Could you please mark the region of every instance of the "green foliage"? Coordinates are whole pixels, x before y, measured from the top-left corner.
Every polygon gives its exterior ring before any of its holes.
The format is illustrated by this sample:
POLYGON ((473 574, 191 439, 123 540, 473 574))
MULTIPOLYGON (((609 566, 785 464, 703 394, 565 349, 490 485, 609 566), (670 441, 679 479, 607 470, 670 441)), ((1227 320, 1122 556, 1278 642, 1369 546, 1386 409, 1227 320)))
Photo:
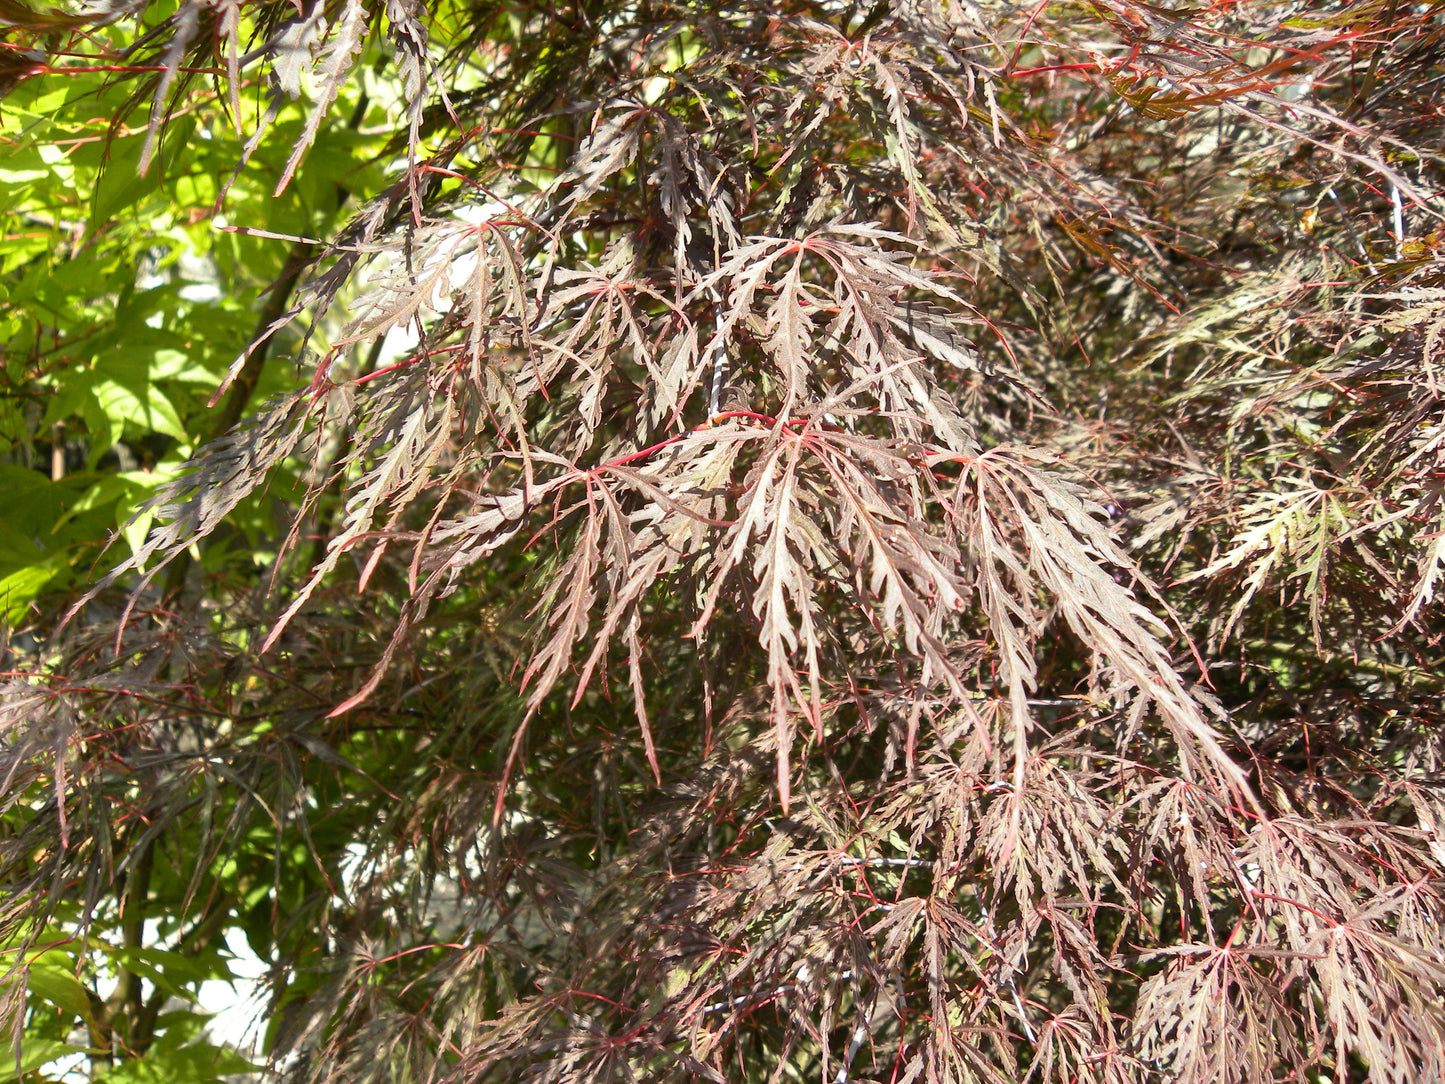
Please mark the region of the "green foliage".
POLYGON ((228 979, 240 939, 268 966, 261 1062, 296 1081, 388 1080, 1411 1081, 1445 1076, 1445 758, 1438 651, 1445 542, 1440 132, 1442 4, 1331 3, 713 3, 589 0, 564 5, 154 0, 53 12, 0 3, 0 363, 0 595, 9 643, 0 700, 0 924, 15 1079, 204 1080, 260 1071, 207 1033, 200 987, 228 979))
MULTIPOLYGON (((88 32, 95 65, 55 58, 53 70, 19 82, 4 98, 0 180, 9 214, 0 244, 6 302, 1 350, 8 387, 0 439, 7 460, 0 586, 11 625, 19 623, 41 591, 73 588, 118 552, 101 553, 115 536, 132 550, 145 538, 150 516, 136 511, 211 436, 206 404, 223 374, 256 334, 255 300, 285 267, 287 246, 256 235, 327 233, 353 187, 379 184, 374 161, 386 141, 357 135, 369 99, 357 88, 343 102, 357 123, 343 116, 319 135, 320 161, 305 181, 278 198, 269 190, 286 157, 286 147, 258 146, 252 174, 236 178, 220 211, 218 201, 243 145, 213 88, 192 87, 186 106, 160 132, 151 169, 138 170, 149 138, 145 125, 133 129, 135 87, 118 61, 135 28, 117 25, 88 32), (233 232, 226 219, 246 220, 248 233, 233 232)), ((249 538, 248 550, 272 527, 270 516, 258 507, 240 512, 231 525, 249 538)), ((268 372, 258 394, 269 395, 287 382, 281 371, 268 372)), ((164 27, 166 12, 154 8, 145 18, 164 27)))

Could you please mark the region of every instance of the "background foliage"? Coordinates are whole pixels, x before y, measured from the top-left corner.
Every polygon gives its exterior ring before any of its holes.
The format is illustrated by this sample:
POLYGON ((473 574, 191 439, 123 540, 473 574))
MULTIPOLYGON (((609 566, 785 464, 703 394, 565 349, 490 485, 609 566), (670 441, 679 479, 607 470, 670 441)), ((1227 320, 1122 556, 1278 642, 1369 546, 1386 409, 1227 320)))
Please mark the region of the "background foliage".
POLYGON ((1415 1081, 1445 1077, 1445 818, 1438 587, 1445 565, 1440 4, 1368 1, 758 3, 139 0, 64 12, 0 5, 0 290, 4 291, 0 593, 6 620, 0 848, 11 1079, 206 1080, 254 1069, 205 1034, 199 986, 228 974, 241 938, 269 967, 262 1061, 295 1080, 1415 1081))

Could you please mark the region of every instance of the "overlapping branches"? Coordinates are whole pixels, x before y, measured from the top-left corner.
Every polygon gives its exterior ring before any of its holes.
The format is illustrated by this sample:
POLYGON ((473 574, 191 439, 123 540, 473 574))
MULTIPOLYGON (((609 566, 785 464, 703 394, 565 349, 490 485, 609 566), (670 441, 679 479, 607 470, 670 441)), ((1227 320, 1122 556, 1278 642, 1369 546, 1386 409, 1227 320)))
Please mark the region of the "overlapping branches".
MULTIPOLYGON (((1262 1081, 1328 1071, 1337 1080, 1439 1074, 1445 1047, 1438 673, 1441 496, 1438 15, 1433 4, 1218 4, 1187 10, 1113 0, 1088 4, 483 6, 449 39, 418 5, 387 4, 382 20, 395 47, 399 136, 392 182, 325 251, 274 336, 293 328, 304 387, 203 454, 154 506, 166 521, 111 577, 153 603, 146 566, 199 545, 288 456, 310 464, 291 539, 322 526, 312 566, 283 577, 265 623, 233 631, 255 676, 289 650, 347 661, 305 691, 315 759, 404 795, 369 827, 345 885, 352 926, 307 998, 293 998, 307 949, 277 950, 277 1049, 323 1081, 387 1071, 414 1079, 825 1079, 1262 1081), (356 717, 391 721, 428 765, 356 765, 330 745, 356 717)), ((309 79, 314 103, 279 182, 296 172, 372 18, 350 4, 258 12, 253 53, 276 86, 255 138, 309 79)), ((34 688, 21 682, 12 715, 22 785, 52 756, 50 820, 67 825, 70 704, 29 721, 34 688)), ((203 8, 184 5, 161 34, 164 103, 203 8)), ((170 693, 135 710, 139 749, 172 745, 170 693)), ((146 634, 123 612, 104 629, 121 646, 146 634)), ((250 755, 225 732, 207 763, 250 755)), ((93 766, 84 795, 113 785, 93 766)))

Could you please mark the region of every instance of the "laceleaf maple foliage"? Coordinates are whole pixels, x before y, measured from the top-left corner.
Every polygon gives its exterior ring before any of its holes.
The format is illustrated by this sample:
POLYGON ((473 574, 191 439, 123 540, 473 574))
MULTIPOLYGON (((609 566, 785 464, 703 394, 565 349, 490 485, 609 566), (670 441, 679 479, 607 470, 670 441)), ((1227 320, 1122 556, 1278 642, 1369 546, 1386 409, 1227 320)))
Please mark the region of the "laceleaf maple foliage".
MULTIPOLYGON (((1440 4, 1383 3, 687 4, 228 4, 184 0, 175 12, 142 6, 128 64, 149 72, 146 164, 208 70, 247 140, 236 176, 266 141, 287 141, 277 192, 306 176, 309 147, 376 34, 396 135, 383 156, 389 179, 333 237, 295 240, 303 265, 216 394, 254 383, 258 365, 292 365, 294 385, 207 446, 151 503, 158 525, 78 601, 49 656, 26 663, 7 689, 7 784, 22 815, 4 845, 16 938, 110 914, 135 944, 236 925, 272 966, 268 1056, 296 1079, 1145 1081, 1428 1080, 1445 1076, 1445 831, 1436 589, 1445 563, 1440 368, 1440 4), (205 576, 191 562, 286 464, 300 464, 273 570, 205 576), (158 862, 183 884, 175 929, 148 935, 158 862), (226 865, 247 833, 275 841, 275 875, 226 865)), ((154 1043, 163 987, 120 958, 119 991, 87 1020, 97 1073, 118 1071, 154 1043)))

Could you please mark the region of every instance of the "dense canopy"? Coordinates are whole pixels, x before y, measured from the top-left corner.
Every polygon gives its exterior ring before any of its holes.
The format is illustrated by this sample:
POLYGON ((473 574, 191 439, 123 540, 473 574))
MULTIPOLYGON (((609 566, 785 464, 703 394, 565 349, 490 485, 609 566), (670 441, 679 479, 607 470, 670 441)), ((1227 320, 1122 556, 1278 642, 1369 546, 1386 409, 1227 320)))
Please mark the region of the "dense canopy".
POLYGON ((0 0, 0 589, 6 659, 0 679, 0 1005, 15 1047, 0 1080, 201 1081, 268 1069, 295 1081, 479 1081, 1412 1082, 1445 1078, 1445 620, 1445 248, 1445 3, 1398 0, 881 0, 877 3, 697 0, 103 0, 62 10, 0 0), (206 1029, 200 989, 229 976, 240 952, 266 968, 258 1043, 243 1056, 206 1029))

